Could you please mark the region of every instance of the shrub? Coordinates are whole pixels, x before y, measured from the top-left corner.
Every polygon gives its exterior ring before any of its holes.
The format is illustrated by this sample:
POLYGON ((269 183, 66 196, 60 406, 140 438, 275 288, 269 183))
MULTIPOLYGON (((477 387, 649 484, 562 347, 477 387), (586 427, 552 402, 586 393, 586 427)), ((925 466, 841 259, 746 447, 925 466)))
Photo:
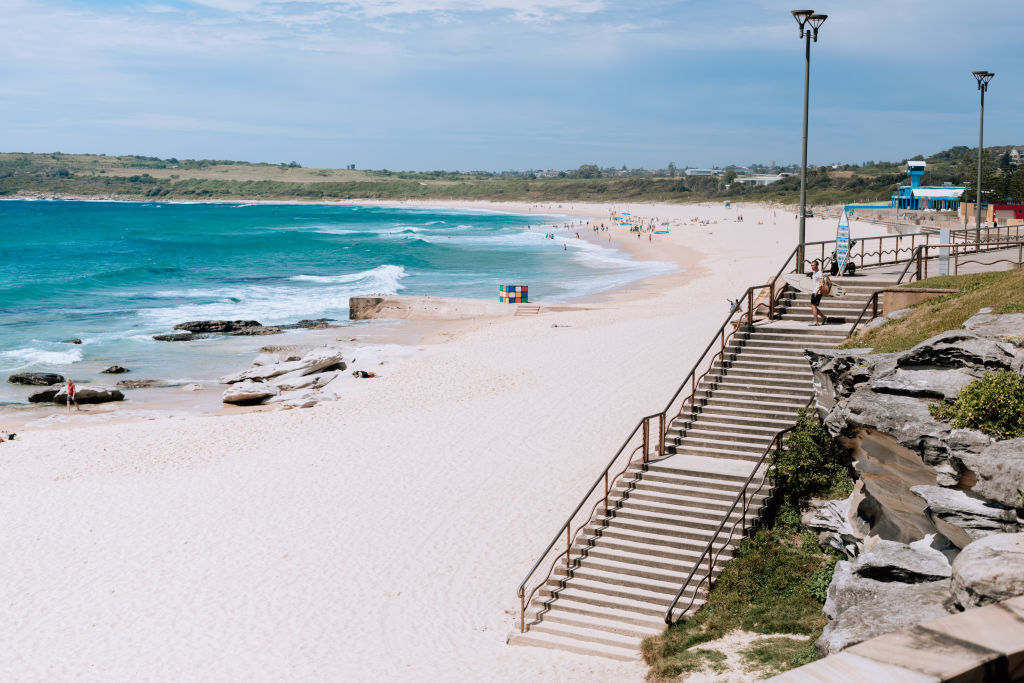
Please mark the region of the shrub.
POLYGON ((949 420, 954 428, 966 428, 979 430, 998 439, 1009 439, 1024 436, 1024 377, 1010 371, 985 373, 983 378, 972 382, 962 389, 954 402, 929 405, 931 416, 941 420, 949 420))
POLYGON ((829 435, 817 418, 803 410, 798 415, 797 424, 786 439, 783 450, 776 456, 773 467, 773 476, 785 499, 798 506, 806 502, 810 497, 833 490, 837 492, 848 491, 849 476, 842 462, 843 450, 829 435))

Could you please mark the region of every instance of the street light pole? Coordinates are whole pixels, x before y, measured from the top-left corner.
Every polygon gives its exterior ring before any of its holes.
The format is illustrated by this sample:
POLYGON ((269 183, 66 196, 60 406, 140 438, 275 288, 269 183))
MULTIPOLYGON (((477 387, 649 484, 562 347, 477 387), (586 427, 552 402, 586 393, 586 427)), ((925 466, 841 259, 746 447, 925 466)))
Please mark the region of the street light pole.
POLYGON ((798 23, 800 30, 800 37, 805 40, 805 60, 803 114, 803 124, 801 170, 799 232, 797 255, 797 273, 803 273, 805 256, 804 252, 806 239, 806 191, 809 91, 810 46, 812 39, 816 42, 819 28, 827 18, 827 15, 815 14, 813 10, 792 10, 792 14, 798 23))
POLYGON ((976 79, 980 96, 979 144, 978 147, 978 178, 976 190, 975 212, 976 224, 976 243, 980 244, 981 240, 981 211, 982 187, 983 141, 984 97, 988 84, 995 74, 987 71, 981 70, 972 72, 976 79))

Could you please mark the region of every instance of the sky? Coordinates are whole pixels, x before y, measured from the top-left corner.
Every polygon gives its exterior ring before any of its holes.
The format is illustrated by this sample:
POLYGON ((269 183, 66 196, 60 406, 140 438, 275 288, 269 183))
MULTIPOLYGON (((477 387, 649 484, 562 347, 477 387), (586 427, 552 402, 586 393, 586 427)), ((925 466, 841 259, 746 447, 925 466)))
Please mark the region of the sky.
MULTIPOLYGON (((305 166, 434 170, 564 169, 586 164, 650 168, 800 161, 804 48, 788 4, 763 0, 199 0, 61 0, 0 0, 0 151, 127 154, 300 163, 305 166)), ((829 16, 812 46, 809 161, 813 164, 895 160, 977 142, 979 95, 971 70, 985 69, 997 73, 986 96, 985 144, 1024 144, 1024 4, 1019 0, 985 0, 969 4, 948 0, 835 0, 810 7, 829 16)))

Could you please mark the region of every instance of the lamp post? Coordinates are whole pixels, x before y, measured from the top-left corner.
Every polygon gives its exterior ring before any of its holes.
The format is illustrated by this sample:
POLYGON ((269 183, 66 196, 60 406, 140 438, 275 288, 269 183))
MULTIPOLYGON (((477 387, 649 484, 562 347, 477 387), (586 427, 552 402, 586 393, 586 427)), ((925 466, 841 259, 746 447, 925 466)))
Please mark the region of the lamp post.
POLYGON ((827 15, 817 14, 812 10, 792 10, 792 14, 798 23, 800 31, 800 38, 805 40, 805 66, 804 83, 802 151, 801 172, 799 229, 799 239, 797 257, 797 273, 804 273, 804 246, 806 239, 806 183, 807 161, 808 119, 809 85, 810 48, 812 39, 816 43, 819 29, 827 18, 827 15))
POLYGON ((978 149, 978 179, 976 191, 975 211, 976 225, 976 242, 979 243, 978 249, 980 250, 981 234, 981 217, 982 183, 983 143, 984 97, 988 84, 995 74, 987 71, 981 70, 972 72, 976 79, 980 96, 979 144, 978 149))

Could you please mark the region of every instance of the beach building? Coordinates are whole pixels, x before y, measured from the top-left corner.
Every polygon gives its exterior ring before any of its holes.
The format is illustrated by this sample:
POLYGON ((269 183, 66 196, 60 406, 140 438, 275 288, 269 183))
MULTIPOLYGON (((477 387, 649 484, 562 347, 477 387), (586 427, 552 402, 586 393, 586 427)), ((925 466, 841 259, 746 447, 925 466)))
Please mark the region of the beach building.
POLYGON ((896 194, 892 196, 892 206, 898 209, 913 210, 956 211, 965 188, 946 183, 941 186, 922 186, 921 183, 926 165, 924 161, 910 160, 908 164, 908 173, 910 177, 910 185, 900 185, 896 194))
POLYGON ((755 174, 737 177, 734 182, 742 184, 760 186, 768 185, 794 174, 790 173, 785 172, 772 175, 768 174, 755 174))
MULTIPOLYGON (((1024 204, 983 204, 982 220, 990 225, 1007 226, 1024 225, 1024 204)), ((973 220, 975 208, 973 203, 965 202, 960 204, 957 216, 961 219, 973 220)))
POLYGON ((690 176, 721 176, 725 174, 725 169, 711 169, 689 168, 685 170, 685 175, 690 176))

